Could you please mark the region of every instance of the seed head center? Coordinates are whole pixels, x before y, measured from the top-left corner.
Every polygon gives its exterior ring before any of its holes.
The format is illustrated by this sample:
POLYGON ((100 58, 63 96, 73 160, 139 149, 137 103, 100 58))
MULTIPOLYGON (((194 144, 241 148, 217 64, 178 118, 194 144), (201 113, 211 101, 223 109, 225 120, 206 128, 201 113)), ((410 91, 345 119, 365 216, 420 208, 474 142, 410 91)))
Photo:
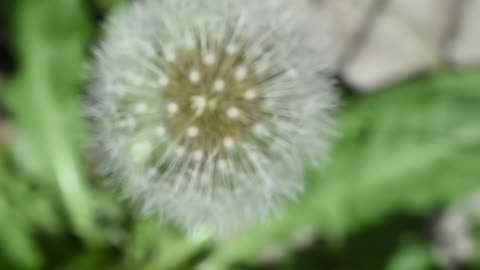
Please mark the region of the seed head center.
POLYGON ((210 48, 206 54, 199 45, 189 46, 177 46, 174 51, 170 46, 168 50, 170 56, 174 54, 176 58, 170 57, 164 67, 163 82, 168 81, 168 84, 163 83, 162 94, 166 104, 166 114, 170 116, 167 121, 166 130, 173 137, 180 138, 180 143, 192 151, 200 150, 207 153, 217 152, 221 154, 232 148, 235 142, 243 139, 250 129, 254 125, 264 116, 262 105, 260 101, 261 93, 257 88, 259 80, 255 74, 254 64, 249 62, 244 53, 244 46, 230 42, 225 42, 222 47, 210 48))

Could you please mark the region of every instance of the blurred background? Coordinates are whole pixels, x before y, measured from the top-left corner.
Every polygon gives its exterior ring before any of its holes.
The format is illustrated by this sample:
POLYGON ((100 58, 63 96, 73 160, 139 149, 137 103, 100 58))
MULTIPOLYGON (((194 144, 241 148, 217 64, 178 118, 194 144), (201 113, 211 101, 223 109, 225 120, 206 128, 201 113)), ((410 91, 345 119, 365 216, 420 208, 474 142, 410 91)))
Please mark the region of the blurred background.
POLYGON ((322 170, 307 169, 307 193, 296 203, 292 204, 277 218, 226 239, 212 239, 200 232, 185 234, 168 224, 159 224, 157 217, 143 218, 133 206, 123 201, 94 172, 95 165, 87 161, 83 145, 88 135, 87 124, 82 111, 86 82, 86 72, 92 48, 101 34, 101 24, 112 10, 130 1, 120 0, 0 0, 0 269, 197 269, 201 270, 246 269, 350 269, 355 270, 480 269, 480 51, 480 0, 291 0, 293 5, 301 6, 310 22, 313 34, 322 35, 329 32, 328 52, 343 100, 337 115, 339 136, 335 139, 331 157, 322 170))

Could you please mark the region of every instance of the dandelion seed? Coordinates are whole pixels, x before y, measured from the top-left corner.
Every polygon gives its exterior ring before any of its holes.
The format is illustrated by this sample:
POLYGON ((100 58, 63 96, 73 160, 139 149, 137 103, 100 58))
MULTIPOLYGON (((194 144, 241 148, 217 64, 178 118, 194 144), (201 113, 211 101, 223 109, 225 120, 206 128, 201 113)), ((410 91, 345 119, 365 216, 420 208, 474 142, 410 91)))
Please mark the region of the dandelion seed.
POLYGON ((188 137, 192 137, 192 138, 197 136, 199 134, 199 130, 198 127, 194 126, 192 126, 187 129, 187 133, 188 137))
POLYGON ((194 160, 198 162, 202 161, 203 155, 203 154, 202 150, 195 150, 192 154, 193 161, 194 160))
POLYGON ((235 140, 230 137, 226 137, 223 142, 224 145, 226 149, 231 150, 233 149, 235 145, 235 140))
POLYGON ((254 89, 250 89, 246 91, 244 95, 244 98, 248 100, 252 100, 256 98, 257 96, 257 94, 255 90, 254 89))
POLYGON ((168 77, 167 77, 163 75, 161 75, 158 80, 159 84, 161 87, 165 87, 169 84, 169 80, 168 77))
POLYGON ((205 55, 204 60, 203 59, 204 64, 209 66, 214 64, 216 60, 216 58, 215 54, 214 54, 210 52, 205 55))
POLYGON ((192 84, 197 84, 200 80, 201 79, 201 75, 199 71, 194 69, 194 70, 191 71, 189 75, 189 79, 192 84))
POLYGON ((236 45, 237 44, 231 43, 227 45, 226 50, 227 54, 232 55, 233 55, 238 52, 238 46, 236 45))
POLYGON ((170 103, 168 103, 167 107, 167 111, 170 116, 174 115, 179 111, 179 107, 176 103, 172 102, 170 103))
POLYGON ((240 68, 239 66, 235 72, 235 77, 237 81, 241 81, 243 80, 247 77, 247 73, 248 71, 246 67, 244 66, 240 66, 240 68))
POLYGON ((214 86, 213 87, 216 92, 222 92, 225 88, 225 81, 221 80, 222 79, 218 79, 214 82, 214 86))
POLYGON ((197 115, 199 115, 203 113, 207 105, 207 101, 208 102, 206 98, 202 96, 194 96, 191 98, 192 106, 192 107, 195 111, 197 115))
POLYGON ((228 118, 233 119, 237 119, 241 116, 241 112, 238 108, 234 107, 229 107, 231 108, 228 108, 226 113, 228 117, 228 118))

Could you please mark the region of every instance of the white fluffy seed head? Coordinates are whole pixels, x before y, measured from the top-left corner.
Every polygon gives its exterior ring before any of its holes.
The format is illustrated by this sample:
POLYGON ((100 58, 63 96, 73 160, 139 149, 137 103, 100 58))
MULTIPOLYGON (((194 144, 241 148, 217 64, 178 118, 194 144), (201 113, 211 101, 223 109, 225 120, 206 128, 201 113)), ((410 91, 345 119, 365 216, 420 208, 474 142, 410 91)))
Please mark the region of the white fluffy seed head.
POLYGON ((201 1, 179 0, 137 0, 132 8, 117 14, 110 20, 93 69, 95 74, 89 94, 92 101, 89 106, 95 129, 92 148, 101 154, 103 169, 121 185, 125 194, 141 204, 148 212, 157 212, 188 230, 207 226, 215 231, 226 233, 243 227, 268 215, 285 199, 295 197, 303 188, 302 176, 305 161, 319 161, 326 153, 326 136, 329 132, 329 116, 335 100, 332 94, 321 57, 312 50, 303 17, 287 0, 209 0, 201 1))

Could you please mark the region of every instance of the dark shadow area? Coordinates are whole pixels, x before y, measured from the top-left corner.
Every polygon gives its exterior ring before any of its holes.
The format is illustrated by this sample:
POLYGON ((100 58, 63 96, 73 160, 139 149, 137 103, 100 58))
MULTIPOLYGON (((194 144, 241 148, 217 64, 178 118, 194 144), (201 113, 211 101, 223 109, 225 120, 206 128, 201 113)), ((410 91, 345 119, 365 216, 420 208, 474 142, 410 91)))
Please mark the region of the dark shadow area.
POLYGON ((0 11, 0 76, 10 76, 15 73, 17 68, 17 64, 15 60, 14 53, 12 49, 13 47, 11 43, 12 42, 12 38, 9 26, 7 20, 7 16, 4 16, 5 11, 4 9, 0 11))
MULTIPOLYGON (((307 270, 328 269, 374 270, 382 270, 387 269, 387 265, 392 256, 407 235, 411 236, 420 241, 425 242, 431 242, 430 230, 435 214, 428 216, 413 216, 400 213, 389 218, 378 224, 369 227, 354 233, 341 244, 341 246, 333 247, 321 240, 317 240, 310 248, 294 252, 285 266, 285 262, 281 263, 283 269, 303 269, 307 270), (288 268, 289 264, 294 268, 288 268)), ((281 269, 273 265, 258 265, 254 266, 242 265, 237 265, 235 269, 262 270, 268 270, 281 269)), ((434 270, 441 269, 433 266, 425 270, 434 270)), ((464 267, 459 269, 466 270, 470 268, 464 267)))

